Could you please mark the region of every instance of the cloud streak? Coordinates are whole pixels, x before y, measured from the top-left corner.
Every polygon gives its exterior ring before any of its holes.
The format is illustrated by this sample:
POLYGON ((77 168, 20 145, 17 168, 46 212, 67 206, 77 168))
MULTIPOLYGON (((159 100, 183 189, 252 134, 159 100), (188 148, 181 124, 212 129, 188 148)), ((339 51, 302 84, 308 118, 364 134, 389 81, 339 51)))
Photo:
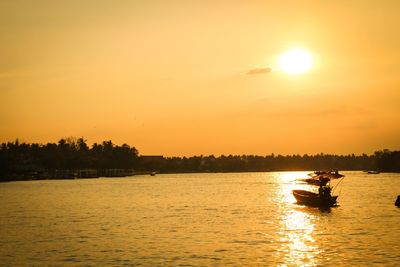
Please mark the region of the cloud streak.
POLYGON ((246 73, 248 74, 246 75, 264 74, 267 74, 271 72, 272 70, 272 68, 266 67, 264 68, 256 68, 252 69, 246 73))

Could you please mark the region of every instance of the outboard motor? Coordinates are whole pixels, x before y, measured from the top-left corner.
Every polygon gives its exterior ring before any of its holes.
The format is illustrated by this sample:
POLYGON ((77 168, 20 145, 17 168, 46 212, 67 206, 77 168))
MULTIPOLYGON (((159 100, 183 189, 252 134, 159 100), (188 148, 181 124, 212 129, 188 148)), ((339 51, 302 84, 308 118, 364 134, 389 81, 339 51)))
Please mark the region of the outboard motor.
POLYGON ((400 194, 397 198, 396 202, 395 203, 396 206, 399 207, 400 207, 400 194))

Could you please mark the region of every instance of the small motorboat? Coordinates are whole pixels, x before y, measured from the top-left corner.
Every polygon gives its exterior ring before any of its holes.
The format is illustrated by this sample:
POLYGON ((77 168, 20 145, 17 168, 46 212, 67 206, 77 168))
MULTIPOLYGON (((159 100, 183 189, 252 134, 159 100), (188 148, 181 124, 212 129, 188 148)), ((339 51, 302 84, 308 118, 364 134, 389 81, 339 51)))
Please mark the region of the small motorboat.
POLYGON ((315 177, 303 179, 297 179, 297 181, 299 181, 307 183, 312 185, 321 186, 321 185, 324 186, 328 183, 329 183, 331 179, 328 177, 319 176, 315 176, 315 177))
POLYGON ((340 174, 338 170, 332 170, 328 171, 315 171, 312 173, 307 174, 312 178, 316 179, 320 178, 335 179, 343 178, 345 176, 341 174, 340 174))
POLYGON ((313 207, 332 207, 337 205, 336 200, 338 196, 325 195, 321 195, 316 193, 304 190, 292 190, 293 194, 297 201, 297 203, 313 207))

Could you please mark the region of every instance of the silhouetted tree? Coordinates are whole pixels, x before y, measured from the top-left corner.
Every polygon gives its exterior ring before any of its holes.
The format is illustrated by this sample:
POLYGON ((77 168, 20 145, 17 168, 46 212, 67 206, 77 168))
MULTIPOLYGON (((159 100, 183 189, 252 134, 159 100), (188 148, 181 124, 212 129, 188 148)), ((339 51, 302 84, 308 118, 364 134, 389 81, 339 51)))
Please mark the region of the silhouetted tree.
POLYGON ((390 151, 386 149, 384 150, 375 152, 375 160, 377 169, 381 171, 392 172, 400 172, 400 151, 390 151))
POLYGON ((137 166, 138 152, 135 148, 125 144, 121 146, 114 145, 111 141, 104 141, 101 145, 94 143, 91 149, 87 146, 85 138, 79 138, 69 137, 60 139, 57 143, 48 143, 45 145, 35 143, 31 144, 21 143, 17 140, 13 142, 3 143, 0 147, 0 180, 5 180, 16 179, 28 173, 61 170, 65 169, 70 170, 92 168, 101 169, 112 168, 131 169, 137 166))

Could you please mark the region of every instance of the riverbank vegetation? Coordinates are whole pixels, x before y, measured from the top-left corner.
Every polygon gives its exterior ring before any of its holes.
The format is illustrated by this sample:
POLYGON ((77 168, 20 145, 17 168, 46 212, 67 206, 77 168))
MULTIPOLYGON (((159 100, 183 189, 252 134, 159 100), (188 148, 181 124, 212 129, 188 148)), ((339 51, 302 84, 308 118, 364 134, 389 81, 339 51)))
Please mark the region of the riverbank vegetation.
POLYGON ((26 178, 74 178, 75 176, 92 177, 125 173, 132 173, 129 171, 121 171, 135 168, 138 158, 138 152, 135 148, 125 144, 119 146, 112 143, 112 141, 105 141, 101 143, 94 143, 90 148, 83 138, 64 138, 55 143, 40 144, 36 143, 22 143, 17 140, 14 142, 3 143, 0 147, 0 179, 5 180, 16 180, 26 178))
POLYGON ((235 155, 179 157, 145 156, 140 156, 137 149, 126 144, 120 146, 113 144, 111 140, 89 146, 84 138, 71 138, 62 138, 56 143, 39 144, 15 141, 1 144, 0 149, 0 180, 40 179, 112 176, 123 176, 156 171, 166 173, 189 172, 236 172, 269 171, 319 170, 326 169, 353 170, 375 170, 393 172, 400 172, 400 151, 393 151, 385 150, 376 152, 372 155, 334 155, 321 153, 316 155, 277 155, 271 154, 263 156, 249 155, 235 155))

